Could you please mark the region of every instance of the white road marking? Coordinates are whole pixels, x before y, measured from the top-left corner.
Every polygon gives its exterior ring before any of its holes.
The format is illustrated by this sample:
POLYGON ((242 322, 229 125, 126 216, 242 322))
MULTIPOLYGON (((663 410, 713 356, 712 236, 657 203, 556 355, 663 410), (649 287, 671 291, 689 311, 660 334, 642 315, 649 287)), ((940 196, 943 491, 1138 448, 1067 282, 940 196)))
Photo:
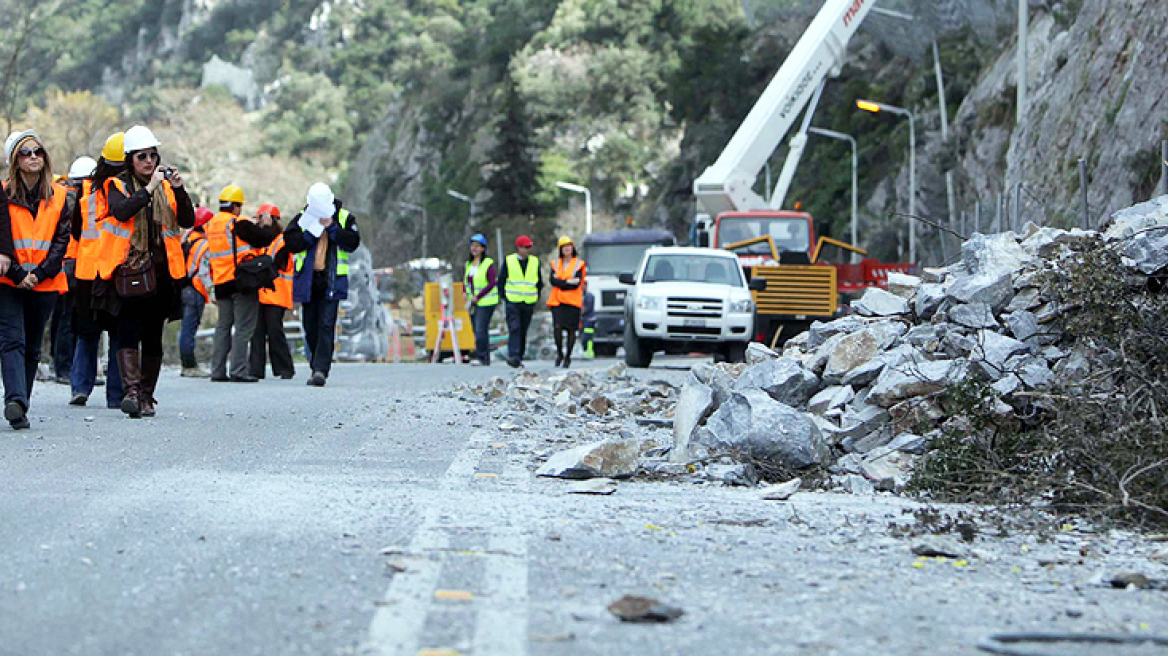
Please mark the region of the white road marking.
POLYGON ((528 575, 526 539, 520 528, 502 528, 492 530, 490 545, 491 554, 486 559, 483 583, 484 589, 483 608, 477 613, 472 652, 476 656, 524 656, 527 652, 528 612, 528 575))

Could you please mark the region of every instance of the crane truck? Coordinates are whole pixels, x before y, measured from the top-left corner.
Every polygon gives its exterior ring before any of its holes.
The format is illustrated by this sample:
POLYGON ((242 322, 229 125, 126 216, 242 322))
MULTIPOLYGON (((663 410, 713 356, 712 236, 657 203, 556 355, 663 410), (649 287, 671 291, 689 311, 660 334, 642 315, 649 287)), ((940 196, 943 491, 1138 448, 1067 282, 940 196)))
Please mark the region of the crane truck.
POLYGON ((773 344, 796 334, 816 319, 831 319, 842 312, 841 300, 868 286, 885 284, 888 271, 912 271, 912 264, 883 264, 868 258, 857 264, 826 265, 819 260, 825 246, 834 246, 866 255, 861 248, 829 238, 821 225, 818 238, 815 222, 807 212, 782 210, 783 204, 805 147, 812 118, 828 78, 838 76, 844 63, 847 45, 878 0, 827 0, 818 14, 713 165, 709 166, 694 182, 694 192, 699 206, 694 231, 695 244, 735 251, 749 277, 766 279, 765 291, 756 291, 755 339, 773 344), (769 159, 805 108, 802 129, 791 138, 787 157, 774 192, 767 200, 754 191, 755 183, 769 159))

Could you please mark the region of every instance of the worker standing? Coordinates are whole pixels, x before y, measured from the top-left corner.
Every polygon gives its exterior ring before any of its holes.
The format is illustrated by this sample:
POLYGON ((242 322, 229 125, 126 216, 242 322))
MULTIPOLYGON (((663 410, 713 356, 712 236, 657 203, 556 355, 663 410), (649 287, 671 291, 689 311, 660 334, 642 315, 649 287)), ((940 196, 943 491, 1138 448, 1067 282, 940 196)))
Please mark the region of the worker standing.
POLYGON ((265 377, 266 360, 270 359, 273 375, 285 380, 293 378, 295 373, 292 356, 284 330, 284 313, 293 307, 292 291, 295 268, 295 261, 285 246, 280 220, 280 210, 276 205, 262 204, 258 210, 256 220, 260 225, 273 227, 279 233, 268 248, 268 253, 273 259, 277 274, 273 289, 260 289, 259 294, 260 310, 256 330, 251 343, 249 359, 251 375, 261 379, 265 377))
POLYGON ((581 333, 580 338, 583 349, 583 354, 586 359, 591 359, 595 358, 594 343, 595 327, 596 323, 595 304, 595 296, 587 288, 587 282, 582 283, 583 297, 583 303, 581 311, 581 333))
POLYGON ((305 209, 291 220, 284 232, 285 246, 295 257, 295 272, 293 284, 293 301, 301 303, 302 320, 311 369, 308 386, 325 386, 330 371, 335 342, 335 332, 339 302, 348 297, 349 254, 359 247, 360 239, 356 220, 325 183, 316 183, 309 188, 305 209))
POLYGON ((492 316, 499 302, 498 281, 498 272, 494 261, 486 255, 488 243, 484 235, 476 234, 471 237, 469 248, 470 256, 465 266, 464 277, 464 287, 475 337, 475 352, 471 364, 475 366, 490 366, 490 340, 489 329, 492 316))
POLYGON ((9 179, 1 199, 5 211, 0 216, 0 361, 5 396, 5 418, 14 430, 31 428, 27 414, 38 367, 44 330, 59 294, 68 289, 62 265, 70 238, 69 216, 65 213, 66 189, 52 182, 51 158, 34 130, 24 130, 11 133, 5 143, 5 160, 9 166, 9 179))
POLYGON ((243 290, 236 283, 236 267, 240 262, 262 254, 276 236, 275 228, 265 228, 245 217, 240 216, 245 199, 244 191, 236 185, 229 185, 222 190, 219 197, 219 212, 206 227, 210 249, 210 261, 216 301, 219 313, 213 344, 211 380, 215 382, 238 382, 251 383, 259 380, 249 373, 248 349, 255 332, 259 313, 258 290, 243 290), (230 377, 228 373, 228 355, 230 355, 230 377))
POLYGON ((526 353, 526 337, 543 285, 540 273, 540 264, 538 258, 530 253, 534 245, 531 238, 522 234, 516 240, 516 253, 507 256, 500 272, 500 279, 498 285, 502 288, 506 302, 506 318, 508 329, 508 365, 514 368, 522 366, 522 361, 526 353))
POLYGON ((183 312, 178 342, 182 369, 181 376, 195 378, 209 378, 211 373, 199 367, 196 352, 196 337, 204 312, 206 304, 212 301, 211 293, 214 286, 210 269, 210 254, 209 243, 206 237, 206 226, 215 215, 211 210, 200 206, 195 209, 195 225, 184 237, 183 243, 188 283, 181 292, 183 312))
POLYGON ((116 176, 124 170, 124 133, 119 132, 109 137, 104 146, 91 180, 83 181, 80 198, 71 220, 71 232, 78 243, 74 295, 74 333, 76 337, 74 355, 70 376, 71 390, 71 405, 85 406, 96 385, 100 339, 103 329, 109 336, 109 348, 106 369, 106 406, 111 409, 120 409, 123 398, 123 386, 119 368, 115 359, 118 348, 116 321, 94 307, 94 289, 99 276, 104 247, 112 241, 113 235, 103 230, 108 213, 107 190, 116 176))
POLYGON ((554 339, 557 351, 555 366, 569 368, 578 330, 579 330, 583 300, 583 287, 586 276, 586 263, 579 257, 574 243, 570 237, 562 236, 557 244, 557 256, 552 262, 551 274, 549 279, 552 289, 547 303, 552 312, 554 339))
POLYGON ((181 242, 180 228, 192 228, 195 220, 194 208, 178 169, 161 166, 160 142, 148 127, 137 125, 126 131, 123 146, 127 165, 108 187, 109 215, 102 229, 112 237, 98 272, 106 280, 114 280, 113 290, 119 301, 116 311, 119 342, 117 356, 124 387, 122 410, 131 418, 155 416, 155 394, 163 359, 163 335, 165 323, 181 310, 181 284, 187 273, 181 242))

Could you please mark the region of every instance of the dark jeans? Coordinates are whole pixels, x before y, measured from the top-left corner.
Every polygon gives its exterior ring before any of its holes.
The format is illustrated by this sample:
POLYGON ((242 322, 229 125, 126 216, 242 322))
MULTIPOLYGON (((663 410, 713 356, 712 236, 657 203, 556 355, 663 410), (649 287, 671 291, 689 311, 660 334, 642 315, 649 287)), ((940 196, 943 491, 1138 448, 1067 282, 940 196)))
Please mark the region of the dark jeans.
POLYGON ((228 374, 228 354, 231 358, 230 376, 245 377, 249 375, 248 349, 255 332, 259 311, 258 292, 249 293, 237 293, 228 298, 217 298, 219 316, 214 337, 211 374, 213 378, 226 378, 228 374))
POLYGON ((474 357, 485 365, 490 365, 490 342, 489 327, 496 305, 489 306, 477 306, 473 309, 472 322, 476 345, 474 357))
POLYGON ((155 296, 145 298, 123 299, 118 318, 119 348, 139 350, 144 357, 163 357, 163 333, 165 324, 170 314, 170 309, 165 304, 156 302, 155 296))
POLYGON ((184 368, 197 368, 196 349, 196 335, 205 309, 206 299, 192 286, 188 286, 182 289, 181 295, 183 312, 178 342, 181 361, 184 368))
POLYGON ((273 376, 294 376, 294 367, 292 357, 283 326, 285 308, 261 303, 257 325, 250 347, 250 372, 253 377, 265 377, 266 361, 270 357, 273 376))
POLYGON ((506 319, 509 333, 508 342, 508 356, 513 361, 521 361, 526 353, 526 336, 534 313, 535 305, 533 304, 506 302, 506 319))
POLYGON ((0 284, 0 364, 5 394, 5 403, 16 401, 27 410, 36 378, 45 327, 48 322, 56 304, 58 294, 54 292, 37 292, 18 289, 0 284))
POLYGON ((311 355, 311 369, 313 373, 319 372, 327 376, 330 372, 335 343, 335 331, 338 313, 339 301, 325 300, 325 289, 314 283, 311 302, 302 304, 301 310, 303 326, 307 347, 311 355))
MULTIPOLYGON (((99 328, 96 332, 78 332, 73 364, 70 375, 72 393, 90 396, 95 386, 101 332, 99 328)), ((107 408, 119 408, 124 394, 120 370, 116 361, 116 353, 119 347, 116 332, 111 332, 106 370, 107 379, 105 388, 107 408)))
POLYGON ((72 318, 74 310, 74 292, 68 292, 57 297, 50 327, 50 341, 54 372, 57 377, 69 377, 74 356, 74 331, 72 318))

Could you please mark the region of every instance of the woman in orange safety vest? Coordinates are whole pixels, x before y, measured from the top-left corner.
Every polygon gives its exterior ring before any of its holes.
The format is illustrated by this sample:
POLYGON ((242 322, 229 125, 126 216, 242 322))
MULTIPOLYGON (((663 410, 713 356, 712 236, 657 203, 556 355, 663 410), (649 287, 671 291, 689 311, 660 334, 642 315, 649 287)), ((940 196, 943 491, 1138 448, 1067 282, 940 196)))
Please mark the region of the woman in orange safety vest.
POLYGON ((125 131, 126 170, 108 188, 109 215, 103 227, 111 236, 100 269, 116 277, 120 268, 127 274, 144 268, 153 272, 155 291, 144 295, 136 293, 118 297, 117 315, 119 340, 117 358, 124 385, 122 409, 130 418, 155 416, 154 397, 163 358, 163 329, 167 320, 181 315, 180 285, 186 275, 186 264, 181 243, 180 228, 192 228, 195 220, 194 207, 183 185, 183 178, 175 168, 162 166, 158 148, 161 144, 150 130, 140 125, 125 131))
POLYGON ((5 160, 9 167, 9 179, 0 195, 0 279, 0 366, 4 385, 5 418, 14 430, 31 428, 27 413, 38 367, 44 330, 60 293, 68 289, 62 265, 70 240, 70 224, 66 211, 66 189, 54 183, 50 157, 34 130, 12 132, 5 143, 5 160))
POLYGON ((552 261, 550 281, 552 288, 547 304, 553 315, 553 330, 557 352, 556 366, 570 367, 571 356, 580 322, 580 315, 583 302, 583 286, 586 274, 586 263, 579 258, 576 248, 570 237, 564 236, 558 242, 558 257, 552 261), (566 332, 566 345, 562 334, 566 332))
POLYGON ((265 377, 266 359, 270 358, 273 375, 285 380, 294 378, 294 367, 291 352, 283 328, 285 311, 293 308, 292 289, 296 262, 285 246, 279 208, 271 204, 260 204, 255 221, 262 227, 274 227, 281 232, 266 249, 274 261, 277 274, 273 289, 261 288, 258 295, 260 305, 258 319, 249 350, 249 374, 260 379, 265 377))

